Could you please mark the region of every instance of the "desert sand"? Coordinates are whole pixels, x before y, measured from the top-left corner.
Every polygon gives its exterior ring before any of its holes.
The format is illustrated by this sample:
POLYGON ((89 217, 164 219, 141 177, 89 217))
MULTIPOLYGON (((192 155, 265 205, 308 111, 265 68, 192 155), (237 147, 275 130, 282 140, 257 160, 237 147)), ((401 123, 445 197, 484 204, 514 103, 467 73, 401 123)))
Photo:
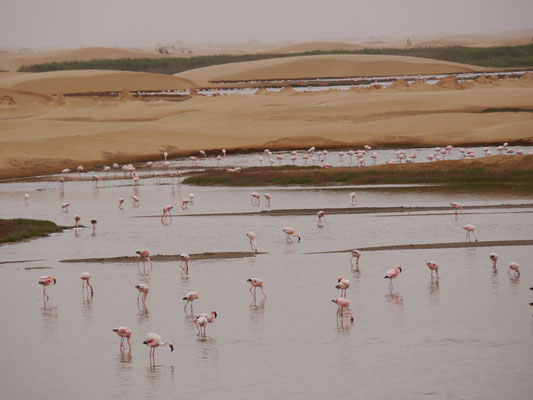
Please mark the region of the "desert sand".
POLYGON ((419 146, 463 145, 508 142, 532 143, 533 139, 533 112, 501 112, 481 113, 484 109, 513 108, 533 110, 533 79, 481 80, 462 84, 450 78, 438 85, 399 83, 388 89, 359 89, 300 94, 290 90, 274 93, 209 97, 192 95, 179 101, 135 99, 126 90, 194 88, 211 79, 254 77, 266 79, 281 73, 294 77, 357 73, 400 74, 475 71, 478 67, 405 57, 382 56, 316 56, 218 66, 173 76, 117 71, 63 71, 44 73, 0 73, 0 177, 30 176, 39 173, 52 173, 84 163, 86 167, 139 160, 158 160, 165 151, 174 156, 186 156, 198 151, 225 148, 229 151, 248 149, 283 149, 316 147, 343 148, 369 144, 375 146, 419 146), (122 91, 120 96, 62 96, 62 93, 122 91))

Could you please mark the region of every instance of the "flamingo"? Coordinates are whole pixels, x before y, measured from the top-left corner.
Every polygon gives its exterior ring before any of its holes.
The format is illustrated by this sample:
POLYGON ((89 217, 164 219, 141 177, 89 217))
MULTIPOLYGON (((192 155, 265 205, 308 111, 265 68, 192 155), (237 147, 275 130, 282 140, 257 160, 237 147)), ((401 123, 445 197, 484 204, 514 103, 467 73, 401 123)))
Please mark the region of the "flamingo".
POLYGON ((195 196, 193 193, 190 193, 189 196, 189 204, 192 205, 194 204, 194 200, 195 196))
POLYGON ((89 272, 84 272, 81 274, 82 286, 82 292, 85 286, 85 288, 90 288, 91 293, 91 297, 94 293, 93 288, 91 284, 90 285, 90 280, 91 276, 89 272))
POLYGON ((70 204, 71 203, 66 202, 62 204, 61 207, 62 212, 68 212, 68 208, 70 204))
POLYGON ((251 204, 254 205, 260 205, 260 194, 256 192, 252 192, 251 195, 251 204))
POLYGON ((496 265, 499 257, 500 256, 496 253, 490 253, 490 255, 489 256, 493 263, 493 268, 496 272, 497 268, 496 265))
POLYGON ((437 262, 433 261, 430 261, 426 263, 431 272, 431 278, 433 281, 433 271, 435 271, 437 280, 439 277, 438 271, 439 265, 437 262))
POLYGON ((79 215, 75 215, 74 219, 75 221, 75 228, 78 228, 79 220, 80 222, 81 218, 79 215))
POLYGON ((25 200, 25 204, 26 206, 29 205, 30 200, 30 196, 27 192, 24 196, 25 200))
POLYGON ((151 176, 151 169, 154 163, 150 161, 146 163, 146 165, 149 171, 149 176, 151 176))
POLYGON ((95 231, 96 223, 97 225, 97 220, 95 219, 91 219, 91 221, 90 221, 93 227, 92 235, 94 235, 92 236, 96 235, 95 231))
POLYGON ((124 198, 119 198, 118 207, 119 209, 123 210, 123 208, 124 198))
POLYGON ((221 151, 224 158, 226 157, 226 149, 222 149, 221 151))
POLYGON ((83 172, 84 168, 84 167, 80 165, 80 166, 77 167, 78 175, 79 173, 79 177, 81 180, 81 173, 83 172))
POLYGON ((186 274, 188 275, 189 266, 188 263, 190 259, 191 258, 189 254, 185 253, 184 253, 180 255, 180 257, 181 261, 180 266, 185 273, 186 274))
POLYGON ((131 352, 131 344, 130 340, 132 333, 132 332, 129 328, 125 327, 116 327, 118 328, 113 328, 112 331, 114 332, 121 338, 120 343, 120 348, 121 352, 125 350, 124 341, 124 339, 127 339, 129 348, 129 352, 131 352))
POLYGON ((262 156, 258 156, 258 160, 260 164, 260 166, 263 166, 263 158, 262 156))
POLYGON ((190 201, 190 199, 186 198, 187 199, 183 199, 182 202, 181 208, 183 209, 187 209, 188 207, 188 205, 190 201))
POLYGON ((475 228, 473 225, 469 224, 466 225, 462 228, 466 230, 466 240, 467 242, 471 242, 471 238, 470 233, 471 235, 471 232, 474 237, 476 243, 478 240, 478 239, 474 232, 475 232, 475 228))
POLYGON ((55 277, 51 276, 43 276, 39 278, 39 282, 38 283, 43 286, 43 297, 45 296, 48 300, 49 296, 47 295, 46 294, 46 288, 51 285, 55 285, 57 280, 56 279, 55 277))
POLYGON ((62 172, 63 175, 66 175, 70 173, 70 169, 66 168, 68 169, 63 169, 62 172))
POLYGON ((93 175, 92 178, 93 182, 93 186, 94 188, 98 188, 98 183, 99 179, 98 175, 93 175))
POLYGON ((104 165, 103 170, 106 174, 106 178, 108 178, 109 171, 111 170, 111 167, 107 166, 105 166, 104 165))
POLYGON ((290 237, 297 237, 299 242, 301 241, 301 237, 300 236, 296 234, 294 229, 290 227, 286 227, 282 229, 283 232, 287 234, 287 242, 291 242, 292 244, 292 238, 290 237))
POLYGON ((399 266, 398 266, 393 269, 388 270, 384 278, 390 280, 389 283, 389 288, 392 290, 393 287, 392 280, 398 277, 398 275, 402 272, 402 268, 399 266))
POLYGON ((264 194, 264 195, 266 203, 265 205, 266 207, 270 207, 271 205, 271 195, 267 193, 264 194))
POLYGON ((353 206, 355 206, 357 201, 356 198, 356 194, 355 192, 351 192, 349 195, 352 207, 353 206))
POLYGON ((456 202, 453 202, 449 204, 455 209, 455 218, 457 221, 458 217, 458 212, 460 209, 462 216, 462 218, 464 218, 464 214, 462 205, 456 202))
POLYGON ((191 315, 193 312, 193 301, 198 299, 199 297, 198 293, 193 291, 194 292, 189 292, 184 298, 183 296, 183 300, 187 300, 187 301, 184 307, 184 311, 186 311, 186 308, 189 303, 191 304, 191 315))
POLYGON ((198 330, 198 334, 205 338, 205 333, 207 324, 209 323, 213 323, 217 317, 217 312, 212 310, 210 314, 205 314, 207 313, 201 314, 196 318, 194 322, 198 330), (202 330, 200 329, 203 328, 202 330))
POLYGON ((336 286, 335 285, 336 289, 342 290, 341 291, 341 297, 346 298, 346 294, 347 290, 350 286, 350 281, 341 277, 339 279, 338 277, 338 282, 336 286))
POLYGON ((201 150, 198 152, 205 158, 203 159, 207 159, 207 155, 206 155, 205 151, 201 150))
POLYGON ((148 333, 147 332, 145 341, 142 343, 150 347, 150 361, 151 363, 155 363, 155 348, 159 347, 160 346, 164 346, 168 344, 168 345, 173 353, 174 349, 173 343, 167 340, 163 341, 160 335, 155 333, 148 333))
POLYGON ((510 276, 512 270, 513 271, 514 271, 516 276, 520 277, 519 264, 515 262, 511 262, 509 265, 509 269, 508 273, 510 276))
POLYGON ((318 221, 317 225, 318 227, 322 227, 323 226, 323 222, 326 222, 325 218, 325 214, 324 211, 318 211, 317 213, 318 221))
POLYGON ((173 207, 172 205, 166 205, 163 209, 163 213, 161 219, 161 223, 164 224, 164 222, 167 217, 171 217, 171 211, 173 207))
POLYGON ((136 251, 136 255, 137 253, 140 257, 138 264, 138 268, 141 261, 143 261, 143 269, 145 269, 145 264, 147 260, 150 264, 151 269, 153 269, 153 265, 150 259, 149 255, 150 255, 149 251, 143 249, 139 249, 141 250, 136 251))
POLYGON ((354 317, 350 310, 350 301, 347 299, 343 297, 338 297, 330 301, 334 303, 338 306, 338 307, 336 315, 337 321, 337 325, 339 321, 339 316, 341 319, 341 324, 343 324, 343 319, 345 315, 344 315, 346 312, 346 316, 349 317, 351 322, 353 323, 354 319, 354 317))
POLYGON ((259 287, 265 299, 267 297, 264 291, 263 290, 263 282, 261 279, 257 278, 251 278, 246 280, 251 284, 250 290, 249 288, 250 293, 254 296, 254 302, 256 299, 256 291, 257 287, 259 287), (253 288, 253 292, 252 290, 253 288))
POLYGON ((138 196, 133 195, 131 196, 132 202, 132 207, 137 208, 135 207, 139 207, 139 200, 140 200, 138 196))
POLYGON ((361 255, 361 251, 357 250, 358 249, 355 249, 351 250, 351 255, 350 262, 353 269, 353 261, 352 263, 353 258, 356 258, 356 271, 358 270, 359 264, 359 259, 361 255))
POLYGON ((247 232, 246 235, 249 239, 251 247, 252 252, 258 253, 256 252, 258 252, 256 244, 256 240, 255 240, 257 235, 253 232, 247 232))
POLYGON ((144 306, 146 306, 146 300, 148 293, 150 289, 147 285, 143 284, 139 284, 134 287, 139 291, 139 292, 137 300, 139 301, 139 298, 142 294, 142 301, 144 306))
POLYGON ((165 161, 167 161, 168 155, 168 153, 166 152, 164 152, 163 155, 165 161))
POLYGON ((196 167, 197 167, 197 157, 193 156, 189 157, 192 162, 193 166, 196 167))
POLYGON ((60 188, 60 192, 63 193, 64 191, 64 184, 65 180, 62 176, 60 179, 59 177, 60 188))
POLYGON ((115 162, 112 166, 114 170, 115 178, 116 178, 117 171, 119 167, 120 166, 116 163, 115 162))

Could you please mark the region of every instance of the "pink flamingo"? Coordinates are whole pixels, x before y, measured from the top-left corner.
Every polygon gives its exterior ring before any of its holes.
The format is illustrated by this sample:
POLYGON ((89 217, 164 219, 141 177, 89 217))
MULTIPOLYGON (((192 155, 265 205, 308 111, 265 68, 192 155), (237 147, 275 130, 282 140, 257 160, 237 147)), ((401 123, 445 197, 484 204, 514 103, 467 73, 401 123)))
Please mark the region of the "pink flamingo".
POLYGON ((353 206, 355 206, 357 201, 356 200, 356 194, 355 192, 351 192, 349 195, 352 207, 353 206))
POLYGON ((252 205, 260 205, 260 194, 256 192, 252 192, 251 195, 251 201, 252 205))
POLYGON ((95 219, 91 219, 91 221, 90 221, 93 227, 92 234, 93 236, 96 235, 95 231, 96 223, 97 225, 97 220, 95 219))
POLYGON ((111 167, 107 166, 106 165, 103 169, 103 170, 106 174, 106 178, 108 178, 109 173, 111 169, 111 167))
POLYGON ((167 217, 171 217, 171 211, 173 208, 173 206, 171 205, 166 205, 163 209, 163 213, 161 219, 161 223, 163 224, 167 217))
POLYGON ((118 207, 119 209, 123 210, 123 208, 124 198, 119 198, 118 207))
POLYGON ((435 270, 436 275, 436 279, 439 279, 438 269, 439 267, 438 263, 434 261, 430 261, 426 263, 431 272, 431 279, 433 280, 433 273, 435 270))
POLYGON ((189 265, 188 263, 190 259, 191 258, 189 254, 185 253, 184 253, 180 255, 180 257, 181 261, 180 266, 185 273, 187 275, 188 275, 189 265))
POLYGON ((458 217, 458 212, 460 209, 462 216, 462 218, 464 218, 464 214, 462 205, 456 202, 453 202, 449 204, 455 209, 455 218, 457 221, 458 217))
POLYGON ((60 179, 59 177, 60 188, 60 192, 63 193, 64 191, 64 184, 65 180, 62 176, 60 179))
POLYGON ((391 269, 386 272, 385 279, 389 279, 389 287, 392 291, 393 286, 392 281, 393 279, 397 278, 402 271, 402 267, 398 266, 393 269, 391 269))
POLYGON ((499 256, 497 253, 490 253, 490 255, 489 256, 493 263, 493 268, 496 272, 497 269, 497 266, 496 266, 499 256))
POLYGON ((324 222, 326 222, 325 217, 325 215, 324 211, 318 211, 317 213, 318 221, 317 225, 318 227, 322 227, 324 222))
POLYGON ((286 227, 281 230, 285 233, 286 233, 287 237, 287 242, 293 242, 292 237, 297 237, 299 242, 301 241, 301 237, 300 236, 296 234, 294 229, 290 227, 286 227))
POLYGON ((343 324, 344 318, 345 316, 350 318, 350 320, 353 324, 354 318, 354 317, 350 310, 350 301, 346 298, 342 297, 338 297, 330 301, 334 303, 338 306, 338 308, 336 313, 337 323, 338 326, 339 322, 339 318, 340 316, 341 324, 343 324))
POLYGON ((114 163, 112 166, 114 170, 114 172, 115 178, 116 178, 118 167, 119 169, 119 165, 118 163, 114 163))
POLYGON ((350 281, 341 277, 339 278, 338 279, 338 284, 334 287, 337 287, 335 288, 341 290, 341 297, 342 297, 346 298, 347 290, 350 286, 350 281))
POLYGON ((468 242, 472 242, 470 234, 471 234, 471 232, 474 237, 476 243, 478 240, 477 236, 475 234, 475 228, 473 225, 469 224, 466 225, 462 228, 466 230, 466 241, 468 242))
POLYGON ((226 149, 222 149, 221 151, 224 158, 226 157, 226 149))
POLYGON ((271 205, 271 195, 267 193, 264 194, 264 195, 266 203, 265 205, 266 207, 270 207, 271 205))
POLYGON ((256 237, 257 235, 253 232, 247 232, 246 235, 249 239, 251 247, 252 252, 258 253, 256 252, 258 252, 256 244, 256 237))
POLYGON ((352 269, 353 269, 353 258, 356 258, 356 271, 358 271, 359 263, 359 259, 361 255, 361 251, 360 251, 356 249, 352 249, 354 250, 351 250, 351 256, 350 261, 352 269))
POLYGON ((120 352, 125 351, 124 340, 125 339, 127 339, 129 347, 129 352, 131 352, 131 343, 130 341, 132 333, 130 329, 126 327, 116 327, 118 328, 113 328, 112 331, 114 332, 121 338, 120 343, 120 352))
POLYGON ((84 288, 90 288, 91 293, 91 297, 94 293, 93 288, 91 284, 90 285, 90 280, 91 276, 89 272, 84 272, 81 274, 82 286, 82 292, 84 288))
POLYGON ((509 264, 509 269, 508 273, 510 276, 512 270, 513 272, 514 270, 515 275, 519 277, 520 276, 519 265, 518 263, 514 262, 513 262, 509 264))
POLYGON ((164 152, 163 155, 165 161, 167 161, 168 155, 168 153, 166 152, 164 152))
POLYGON ((138 264, 138 268, 141 261, 143 261, 143 269, 145 269, 145 264, 147 260, 150 264, 151 269, 153 269, 153 266, 149 256, 150 255, 149 251, 143 249, 139 249, 141 250, 136 251, 136 255, 137 253, 140 257, 138 264))
POLYGON ((70 204, 71 203, 66 202, 67 203, 63 203, 61 206, 62 213, 63 212, 68 212, 68 208, 70 204))
POLYGON ((189 303, 190 303, 191 307, 191 315, 193 312, 193 301, 198 299, 199 297, 198 293, 196 292, 190 292, 182 299, 187 301, 184 307, 184 311, 186 311, 186 308, 189 303))
POLYGON ((149 171, 149 176, 151 176, 151 169, 154 163, 150 161, 146 163, 146 165, 149 171))
POLYGON ((131 196, 132 202, 132 207, 137 208, 135 207, 139 207, 139 202, 140 200, 138 196, 133 195, 131 196))
POLYGON ((28 206, 30 201, 30 196, 27 192, 24 196, 25 200, 25 205, 28 206))
POLYGON ((182 202, 181 208, 183 209, 187 209, 188 207, 189 202, 190 204, 190 199, 186 198, 187 199, 183 199, 182 202))
POLYGON ((203 159, 207 159, 207 155, 206 155, 205 151, 201 150, 198 152, 205 158, 203 159))
POLYGON ((93 181, 93 186, 94 188, 98 188, 98 184, 99 178, 97 175, 93 175, 92 179, 93 181))
POLYGON ((212 313, 206 314, 204 313, 199 315, 195 320, 194 322, 198 330, 198 334, 205 338, 206 327, 208 323, 212 323, 216 320, 217 316, 217 312, 215 311, 210 312, 212 313))
POLYGON ((246 280, 251 284, 251 286, 249 290, 252 295, 253 295, 254 298, 254 302, 256 299, 256 291, 257 287, 259 287, 265 299, 267 297, 264 291, 263 290, 263 282, 261 279, 257 278, 251 278, 246 280))
POLYGON ((137 300, 139 301, 139 298, 142 294, 142 301, 144 306, 146 306, 146 300, 148 293, 150 289, 147 285, 143 284, 139 284, 134 287, 139 291, 139 292, 137 300))
POLYGON ((84 167, 80 165, 80 166, 77 167, 78 175, 79 173, 79 177, 81 180, 81 173, 83 172, 84 168, 84 167))
POLYGON ((75 215, 74 219, 75 221, 75 228, 78 228, 78 225, 81 219, 82 218, 78 215, 75 215))
POLYGON ((189 157, 192 162, 194 167, 197 167, 197 157, 193 156, 192 156, 190 157, 189 157))
POLYGON ((51 276, 43 276, 39 278, 39 282, 38 283, 43 286, 43 297, 46 297, 48 300, 49 296, 46 293, 46 289, 48 286, 55 285, 57 280, 56 279, 55 277, 51 276))
POLYGON ((155 349, 160 346, 164 346, 168 344, 172 353, 174 349, 173 343, 167 340, 163 341, 160 335, 153 333, 147 333, 145 341, 142 343, 150 347, 150 363, 155 365, 155 349))

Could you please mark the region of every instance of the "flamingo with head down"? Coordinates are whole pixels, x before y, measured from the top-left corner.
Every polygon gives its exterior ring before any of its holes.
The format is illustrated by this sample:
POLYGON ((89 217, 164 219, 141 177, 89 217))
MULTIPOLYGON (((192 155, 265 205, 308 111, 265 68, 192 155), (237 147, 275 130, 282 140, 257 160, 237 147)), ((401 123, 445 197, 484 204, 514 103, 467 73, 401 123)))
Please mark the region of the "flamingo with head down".
POLYGON ((286 233, 287 237, 287 242, 293 242, 292 237, 297 237, 299 242, 301 241, 301 237, 297 234, 296 234, 294 229, 291 227, 286 227, 281 230, 285 233, 286 233))
POLYGON ((167 340, 163 341, 161 336, 156 333, 147 333, 145 341, 142 343, 150 347, 150 362, 155 365, 155 349, 160 346, 168 345, 173 353, 174 349, 173 343, 167 340))

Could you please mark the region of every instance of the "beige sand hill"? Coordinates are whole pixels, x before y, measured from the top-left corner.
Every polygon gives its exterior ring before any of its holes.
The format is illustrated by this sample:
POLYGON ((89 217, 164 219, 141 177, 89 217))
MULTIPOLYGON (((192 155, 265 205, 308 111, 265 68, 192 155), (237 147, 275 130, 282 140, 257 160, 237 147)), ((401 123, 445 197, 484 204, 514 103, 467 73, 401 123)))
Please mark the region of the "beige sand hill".
MULTIPOLYGON (((90 47, 86 48, 58 50, 31 54, 7 53, 0 53, 0 70, 17 71, 21 66, 25 66, 53 62, 76 61, 87 61, 97 59, 143 58, 157 58, 170 57, 167 55, 163 55, 155 52, 148 52, 136 51, 128 49, 119 48, 97 47, 90 47)), ((178 57, 181 55, 172 55, 178 57)))
POLYGON ((412 57, 372 55, 319 55, 272 59, 220 65, 196 69, 174 75, 193 82, 199 86, 213 86, 212 82, 221 81, 235 81, 281 79, 316 78, 346 77, 353 76, 372 76, 422 74, 433 74, 459 72, 476 72, 490 69, 463 64, 412 57))
POLYGON ((201 149, 207 150, 225 148, 229 151, 245 148, 267 148, 350 147, 368 144, 375 146, 401 146, 420 145, 433 146, 511 142, 521 140, 533 142, 533 112, 511 112, 481 113, 482 109, 511 107, 533 109, 533 80, 501 81, 499 86, 478 84, 475 88, 460 90, 435 89, 420 91, 412 89, 369 90, 365 92, 334 91, 303 96, 290 96, 279 94, 252 96, 238 95, 216 97, 195 96, 186 101, 118 102, 114 99, 104 99, 96 103, 92 97, 67 97, 67 104, 58 107, 47 95, 0 89, 0 95, 10 95, 17 104, 0 104, 0 177, 30 175, 40 172, 55 172, 78 165, 100 165, 137 160, 160 159, 164 150, 173 155, 190 155, 201 149))
POLYGON ((187 80, 179 77, 166 75, 137 72, 94 70, 76 70, 72 71, 59 71, 40 73, 0 73, 0 88, 8 88, 20 90, 26 90, 49 94, 55 94, 107 92, 119 92, 126 88, 130 90, 160 90, 193 88, 194 84, 187 80))
POLYGON ((261 53, 276 54, 299 53, 303 52, 318 51, 325 51, 340 50, 351 51, 364 49, 366 46, 356 44, 339 42, 303 42, 275 48, 264 51, 261 53))

